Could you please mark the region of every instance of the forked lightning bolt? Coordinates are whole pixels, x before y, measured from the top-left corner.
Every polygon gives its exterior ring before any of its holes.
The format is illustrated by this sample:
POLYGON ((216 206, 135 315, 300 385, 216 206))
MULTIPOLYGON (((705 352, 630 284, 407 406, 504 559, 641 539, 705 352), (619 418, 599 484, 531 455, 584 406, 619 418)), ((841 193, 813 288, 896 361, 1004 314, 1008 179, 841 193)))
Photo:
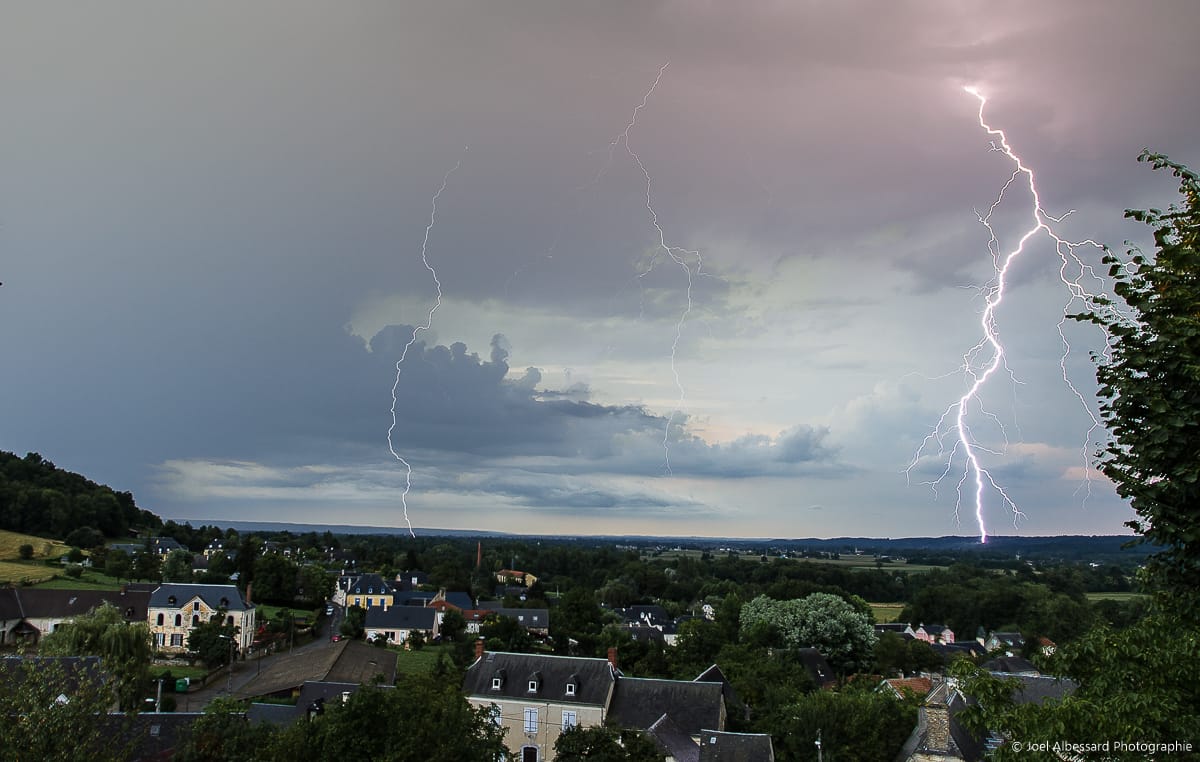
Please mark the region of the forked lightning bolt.
MULTIPOLYGON (((428 245, 431 232, 436 222, 437 204, 440 195, 446 190, 450 177, 462 164, 461 156, 457 163, 444 175, 442 184, 432 198, 430 218, 425 230, 421 248, 421 259, 424 266, 430 273, 436 289, 436 302, 430 309, 424 324, 414 327, 410 338, 395 365, 396 373, 392 389, 391 422, 387 432, 388 450, 405 468, 405 486, 401 494, 401 499, 406 525, 411 536, 415 537, 408 511, 407 498, 411 490, 412 482, 412 468, 409 462, 395 451, 392 440, 392 435, 397 425, 396 407, 398 402, 397 391, 401 375, 401 369, 410 348, 416 343, 419 332, 431 328, 434 313, 441 306, 443 293, 442 286, 435 269, 428 260, 428 245)), ((470 148, 464 147, 464 153, 470 148)))
MULTIPOLYGON (((996 453, 980 445, 972 434, 967 418, 969 408, 976 406, 985 417, 997 422, 997 418, 983 409, 979 399, 980 390, 1005 362, 1005 352, 999 338, 995 314, 1004 298, 1009 269, 1035 236, 1042 233, 1051 241, 1060 260, 1059 276, 1069 295, 1057 329, 1064 348, 1059 362, 1064 381, 1090 417, 1092 424, 1087 437, 1100 425, 1100 421, 1068 376, 1066 365, 1071 348, 1063 328, 1069 308, 1076 304, 1090 310, 1098 307, 1097 295, 1089 291, 1088 284, 1103 284, 1091 265, 1079 254, 1078 249, 1105 250, 1102 245, 1092 240, 1073 242, 1062 238, 1052 227, 1073 212, 1054 217, 1043 208, 1034 173, 1013 150, 1004 131, 990 126, 983 115, 987 98, 975 87, 964 87, 965 91, 979 100, 978 124, 991 138, 992 150, 1003 153, 1015 167, 985 214, 978 217, 989 233, 988 247, 993 259, 994 279, 983 290, 985 304, 980 320, 983 338, 964 354, 961 369, 968 381, 967 391, 944 411, 937 424, 922 443, 906 471, 911 472, 928 447, 936 443, 939 456, 946 457, 946 467, 936 479, 927 483, 934 489, 951 474, 960 455, 962 459, 962 471, 956 485, 956 517, 962 501, 965 483, 972 479, 974 508, 981 541, 985 543, 988 535, 984 515, 984 498, 989 486, 1011 511, 1014 523, 1025 515, 980 461, 980 452, 996 453), (1014 184, 1026 186, 1031 198, 1031 223, 1008 253, 1001 253, 998 238, 991 222, 993 214, 1003 203, 1014 184)), ((1091 493, 1086 437, 1082 452, 1085 484, 1091 493)))
MULTIPOLYGON (((648 101, 660 82, 670 62, 663 64, 654 81, 644 95, 640 104, 634 108, 631 118, 622 133, 610 143, 610 162, 613 150, 623 144, 626 152, 633 160, 642 174, 645 185, 645 207, 658 237, 658 248, 684 271, 686 279, 686 298, 687 304, 676 323, 670 354, 670 367, 679 396, 675 407, 668 416, 664 431, 663 441, 665 470, 668 474, 672 473, 670 458, 670 433, 676 417, 685 403, 686 395, 677 366, 678 346, 689 315, 693 308, 692 292, 695 277, 702 274, 703 261, 699 252, 668 244, 665 234, 652 203, 652 177, 640 157, 630 144, 630 135, 636 124, 639 112, 646 108, 648 101)), ((647 268, 637 276, 644 279, 655 267, 657 256, 652 258, 647 268)), ((601 176, 607 169, 607 164, 601 171, 601 176)))

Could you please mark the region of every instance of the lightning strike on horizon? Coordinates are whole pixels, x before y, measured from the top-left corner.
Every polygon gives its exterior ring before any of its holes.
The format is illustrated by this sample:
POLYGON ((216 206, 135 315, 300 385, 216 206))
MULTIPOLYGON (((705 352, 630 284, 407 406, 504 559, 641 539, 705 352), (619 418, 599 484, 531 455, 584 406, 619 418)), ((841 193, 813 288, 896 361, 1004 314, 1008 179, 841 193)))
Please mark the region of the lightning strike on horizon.
POLYGON ((1089 248, 1103 252, 1106 247, 1090 239, 1074 242, 1059 236, 1053 226, 1072 214, 1074 209, 1056 217, 1044 209, 1034 173, 1013 150, 1004 131, 990 125, 983 116, 987 99, 976 87, 968 86, 962 89, 979 101, 978 124, 991 138, 991 150, 1004 154, 1015 167, 985 214, 976 214, 989 235, 987 246, 993 262, 994 279, 981 290, 985 304, 980 320, 983 337, 964 354, 960 370, 969 380, 967 391, 943 412, 937 423, 922 442, 905 472, 909 474, 930 444, 937 442, 937 455, 946 459, 945 469, 932 481, 925 482, 936 494, 938 485, 950 475, 960 451, 964 461, 956 486, 955 515, 957 519, 963 496, 963 486, 974 477, 974 511, 982 543, 988 536, 984 515, 985 492, 989 484, 1012 513, 1014 525, 1025 516, 1014 501, 980 461, 980 453, 1003 454, 981 445, 972 434, 967 418, 968 406, 978 406, 979 412, 1004 430, 998 418, 985 409, 979 399, 979 392, 998 369, 1007 368, 1004 347, 1000 342, 995 313, 1005 297, 1006 281, 1010 266, 1024 251, 1028 242, 1042 232, 1053 244, 1060 261, 1059 276, 1069 295, 1057 329, 1063 349, 1059 362, 1063 380, 1091 420, 1082 450, 1084 481, 1088 496, 1092 490, 1088 463, 1087 440, 1102 423, 1069 377, 1066 364, 1072 348, 1063 328, 1073 304, 1094 310, 1098 305, 1098 296, 1087 289, 1085 282, 1104 283, 1076 249, 1089 248), (1014 183, 1027 187, 1031 198, 1031 224, 1007 253, 1002 254, 998 237, 992 223, 992 216, 1003 203, 1014 183), (954 439, 948 453, 945 440, 954 439))
MULTIPOLYGON (((676 323, 670 354, 670 368, 679 395, 675 407, 668 416, 664 429, 663 441, 665 470, 668 475, 673 474, 670 459, 670 434, 677 415, 686 402, 686 393, 677 366, 677 352, 683 331, 693 307, 692 295, 695 276, 702 275, 703 261, 700 252, 669 244, 652 203, 652 177, 638 154, 630 145, 630 134, 636 125, 639 112, 646 108, 650 98, 659 84, 670 62, 668 61, 661 66, 655 79, 633 111, 629 122, 621 134, 611 141, 609 148, 609 160, 597 175, 597 180, 604 175, 612 161, 613 152, 623 143, 626 152, 634 161, 641 173, 645 182, 645 206, 651 223, 658 235, 658 249, 683 270, 686 277, 686 296, 687 304, 676 323)), ((652 257, 645 270, 638 274, 639 279, 645 278, 653 270, 658 259, 657 255, 652 257)))
MULTIPOLYGON (((395 459, 402 463, 406 470, 405 486, 401 494, 404 519, 411 537, 415 537, 408 510, 407 497, 412 487, 412 468, 410 463, 395 451, 391 436, 397 425, 396 407, 398 400, 397 391, 401 375, 401 367, 405 360, 409 349, 416 343, 419 332, 430 329, 434 313, 441 306, 443 293, 441 283, 436 271, 428 260, 428 245, 431 232, 436 222, 437 202, 440 196, 446 189, 451 175, 461 167, 462 159, 461 155, 457 162, 444 176, 441 186, 432 197, 430 219, 425 229, 421 249, 421 259, 424 266, 430 273, 436 289, 436 303, 430 308, 425 324, 414 327, 410 339, 403 348, 400 358, 395 362, 396 374, 392 389, 392 398, 391 411, 392 422, 387 431, 388 448, 395 459)), ((469 146, 464 146, 463 153, 469 150, 469 146)))

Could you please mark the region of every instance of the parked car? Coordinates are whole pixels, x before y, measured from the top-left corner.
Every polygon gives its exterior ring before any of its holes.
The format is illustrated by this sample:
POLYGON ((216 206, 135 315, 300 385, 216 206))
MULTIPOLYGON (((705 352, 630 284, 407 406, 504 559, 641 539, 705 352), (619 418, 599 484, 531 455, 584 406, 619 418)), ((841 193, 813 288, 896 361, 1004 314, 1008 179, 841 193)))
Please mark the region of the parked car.
POLYGON ((331 641, 334 642, 339 642, 342 638, 343 637, 339 634, 334 633, 331 637, 331 641))

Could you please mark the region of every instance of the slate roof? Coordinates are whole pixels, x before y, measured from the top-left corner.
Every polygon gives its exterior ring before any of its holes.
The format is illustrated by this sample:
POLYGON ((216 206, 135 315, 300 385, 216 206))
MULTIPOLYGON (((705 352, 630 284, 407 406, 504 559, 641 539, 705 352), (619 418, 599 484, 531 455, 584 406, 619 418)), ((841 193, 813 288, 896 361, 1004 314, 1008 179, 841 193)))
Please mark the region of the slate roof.
MULTIPOLYGON (((71 618, 85 614, 107 602, 117 607, 127 621, 143 622, 147 620, 147 608, 152 596, 147 590, 108 591, 92 590, 62 590, 35 588, 13 589, 22 616, 13 618, 71 618)), ((10 618, 1 614, 0 618, 10 618)))
POLYGON ((516 620, 525 628, 545 629, 549 628, 549 613, 547 609, 500 608, 490 609, 490 613, 516 620))
POLYGON ((697 736, 705 727, 724 728, 725 710, 721 683, 716 683, 621 677, 617 682, 608 716, 622 727, 647 730, 665 713, 688 735, 697 736))
POLYGON ((647 734, 658 747, 662 751, 677 762, 700 762, 700 746, 666 714, 664 714, 647 729, 647 734))
POLYGON ((936 653, 944 657, 953 657, 957 655, 976 656, 981 656, 987 653, 986 648, 977 641, 972 640, 968 641, 956 641, 948 644, 938 643, 930 644, 936 653))
POLYGON ((203 713, 158 713, 148 712, 132 716, 119 713, 109 714, 105 722, 109 739, 120 736, 128 746, 131 762, 146 762, 169 759, 203 713))
POLYGON ((607 706, 618 673, 606 659, 497 652, 487 652, 467 668, 462 688, 468 696, 486 700, 490 698, 516 700, 523 700, 535 697, 540 701, 553 701, 559 703, 607 706), (541 677, 538 691, 532 694, 528 692, 529 677, 539 672, 541 677), (566 696, 566 685, 573 680, 576 686, 574 696, 566 696), (502 680, 498 690, 492 688, 493 678, 499 676, 502 680))
POLYGON ((451 605, 461 610, 468 610, 474 608, 474 604, 469 594, 465 592, 447 592, 444 597, 445 601, 451 605))
POLYGON ((243 611, 253 608, 253 604, 247 604, 236 586, 223 584, 164 583, 151 594, 149 604, 150 608, 179 608, 195 598, 199 598, 212 609, 224 608, 229 611, 243 611), (175 600, 171 602, 172 595, 175 600))
POLYGON ((775 759, 771 736, 766 734, 748 734, 703 730, 701 736, 699 762, 771 762, 775 759))
POLYGON ((247 720, 252 724, 267 724, 279 727, 292 724, 304 714, 298 705, 282 704, 250 703, 246 710, 247 720))
POLYGON ((346 584, 344 588, 348 594, 355 595, 387 595, 393 592, 392 586, 378 574, 362 574, 345 578, 346 584))
POLYGON ((984 669, 992 672, 1010 674, 1040 674, 1040 670, 1030 661, 1022 657, 998 657, 985 662, 980 666, 984 669))
POLYGON ((364 625, 365 629, 408 629, 433 630, 436 620, 437 611, 433 608, 413 606, 392 606, 387 608, 379 607, 372 607, 367 610, 364 625))
POLYGON ((724 698, 727 713, 737 713, 742 715, 745 720, 750 720, 750 709, 740 698, 722 671, 717 665, 713 664, 694 679, 694 682, 713 682, 722 684, 722 694, 724 698))
POLYGON ((0 621, 15 620, 21 620, 24 616, 22 612, 20 600, 18 596, 18 588, 0 588, 0 621))

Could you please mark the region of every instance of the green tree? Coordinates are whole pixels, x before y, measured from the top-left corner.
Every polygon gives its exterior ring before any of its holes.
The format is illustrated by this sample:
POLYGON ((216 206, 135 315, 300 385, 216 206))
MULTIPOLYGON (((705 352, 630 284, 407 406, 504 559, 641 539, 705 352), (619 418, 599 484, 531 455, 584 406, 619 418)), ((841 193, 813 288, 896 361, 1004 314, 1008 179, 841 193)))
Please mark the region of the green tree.
POLYGON ((129 743, 122 740, 130 716, 110 715, 114 695, 98 664, 85 662, 70 663, 60 659, 44 657, 11 657, 0 660, 0 675, 5 687, 0 693, 0 754, 0 762, 31 760, 50 762, 67 762, 83 758, 105 762, 130 759, 129 743))
POLYGON ((206 622, 202 622, 189 632, 187 644, 189 651, 195 654, 210 669, 229 663, 236 649, 237 637, 240 630, 238 626, 228 623, 225 609, 220 609, 206 622))
POLYGON ((149 547, 149 540, 147 546, 134 555, 132 565, 131 576, 136 579, 142 579, 150 581, 159 581, 161 577, 162 558, 149 547))
POLYGON ((323 759, 388 760, 392 762, 424 762, 428 760, 470 760, 474 762, 497 762, 504 757, 503 730, 495 724, 487 708, 473 708, 462 695, 457 684, 438 680, 429 675, 407 676, 402 685, 389 689, 366 685, 352 695, 348 702, 326 702, 322 713, 310 722, 296 723, 283 730, 260 756, 272 760, 323 759))
POLYGON ((131 577, 132 573, 132 562, 129 556, 125 551, 119 550, 114 550, 107 553, 104 569, 106 574, 119 580, 131 577))
MULTIPOLYGON (((1103 624, 1061 648, 1044 665, 1051 672, 1074 679, 1079 685, 1067 698, 1038 705, 1015 703, 1012 685, 960 662, 954 669, 964 689, 979 702, 962 715, 977 731, 998 731, 1021 743, 1063 740, 1079 743, 1129 742, 1168 743, 1200 739, 1200 510, 1200 326, 1200 178, 1194 173, 1160 155, 1144 152, 1139 160, 1149 162, 1155 170, 1168 169, 1180 180, 1181 201, 1165 210, 1127 211, 1126 216, 1152 226, 1157 253, 1152 259, 1133 248, 1123 257, 1107 255, 1115 297, 1092 312, 1074 317, 1101 325, 1111 337, 1107 353, 1100 356, 1097 372, 1101 413, 1112 440, 1099 454, 1102 469, 1139 517, 1128 525, 1157 550, 1149 559, 1143 580, 1156 595, 1152 612, 1124 630, 1115 631, 1103 624)), ((1007 743, 994 754, 997 760, 1035 759, 1007 743)), ((1110 759, 1146 759, 1146 751, 1116 749, 1105 755, 1110 759)))
POLYGON ((1101 416, 1112 438, 1101 454, 1101 470, 1115 483, 1118 494, 1128 499, 1139 519, 1127 523, 1146 541, 1160 548, 1149 559, 1146 574, 1155 589, 1174 598, 1183 609, 1200 618, 1200 458, 1200 175, 1160 155, 1144 152, 1138 159, 1150 163, 1154 170, 1169 169, 1180 182, 1181 201, 1164 210, 1128 210, 1125 216, 1151 226, 1157 251, 1152 259, 1132 248, 1124 258, 1107 255, 1116 298, 1124 304, 1075 317, 1101 325, 1110 337, 1107 356, 1101 356, 1097 371, 1101 416))
POLYGON ((556 762, 662 762, 665 758, 652 742, 639 732, 621 730, 611 726, 602 725, 585 728, 577 725, 559 735, 554 746, 556 762))
POLYGON ((152 658, 151 636, 146 622, 126 623, 121 611, 108 602, 86 614, 63 623, 41 640, 40 649, 41 654, 56 656, 97 656, 101 658, 104 670, 115 678, 120 706, 126 710, 137 710, 149 681, 149 668, 152 658))
POLYGON ((760 624, 766 625, 779 633, 785 644, 791 647, 810 647, 818 649, 836 669, 847 671, 862 667, 870 662, 876 642, 876 637, 869 618, 857 607, 839 596, 827 593, 814 593, 804 598, 785 601, 776 601, 761 595, 743 606, 740 615, 740 625, 744 633, 751 632, 760 624))
POLYGON ((20 545, 18 551, 20 558, 24 560, 31 560, 34 555, 34 548, 32 544, 25 543, 20 545))
POLYGON ((345 615, 340 626, 340 633, 344 636, 354 639, 362 638, 365 628, 366 610, 359 606, 350 606, 345 611, 345 615))
POLYGON ((260 750, 272 741, 274 735, 271 728, 264 724, 253 726, 247 721, 244 705, 232 698, 218 697, 205 706, 203 716, 197 719, 185 735, 173 758, 179 762, 235 762, 258 757, 252 755, 254 750, 260 750))
POLYGON ((763 719, 761 732, 771 732, 778 759, 817 761, 818 757, 817 739, 821 740, 821 755, 828 760, 892 760, 911 733, 917 721, 916 701, 900 701, 882 693, 859 689, 839 692, 819 691, 801 696, 793 703, 781 707, 763 719))
POLYGON ((178 549, 170 552, 163 565, 162 574, 164 582, 190 582, 194 579, 192 567, 193 561, 192 555, 188 550, 178 549))

